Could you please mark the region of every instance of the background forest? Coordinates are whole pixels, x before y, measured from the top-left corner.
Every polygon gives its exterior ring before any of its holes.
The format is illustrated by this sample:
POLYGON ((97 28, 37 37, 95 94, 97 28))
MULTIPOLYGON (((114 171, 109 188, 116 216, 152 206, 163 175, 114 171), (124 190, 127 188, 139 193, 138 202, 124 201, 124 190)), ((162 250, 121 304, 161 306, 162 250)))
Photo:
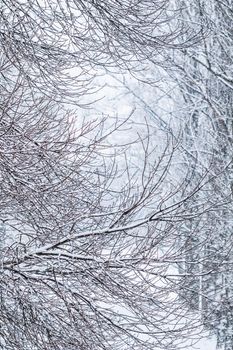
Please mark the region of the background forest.
POLYGON ((0 258, 1 265, 0 284, 0 348, 4 350, 159 350, 192 349, 203 338, 206 350, 211 349, 206 337, 216 338, 216 348, 227 350, 233 349, 233 167, 232 163, 233 121, 233 0, 140 0, 2 0, 0 7, 0 258))

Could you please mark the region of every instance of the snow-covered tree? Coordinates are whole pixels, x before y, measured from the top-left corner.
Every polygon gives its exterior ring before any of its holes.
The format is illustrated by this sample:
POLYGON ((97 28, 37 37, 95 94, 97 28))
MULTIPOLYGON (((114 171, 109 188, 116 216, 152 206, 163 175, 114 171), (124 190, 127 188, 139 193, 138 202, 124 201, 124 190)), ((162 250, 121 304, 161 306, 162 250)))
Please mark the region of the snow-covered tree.
POLYGON ((174 68, 171 74, 177 82, 181 97, 179 118, 184 120, 184 143, 187 150, 187 166, 192 166, 194 171, 190 183, 198 182, 200 177, 199 168, 211 159, 212 165, 211 174, 223 173, 220 181, 212 187, 213 192, 222 199, 228 192, 230 202, 223 208, 219 208, 218 212, 208 213, 205 225, 196 229, 196 233, 191 240, 189 231, 193 231, 192 222, 186 229, 187 242, 190 246, 190 252, 186 259, 185 269, 190 270, 196 277, 193 281, 185 282, 191 293, 197 295, 193 300, 193 307, 198 308, 202 311, 204 323, 218 334, 218 345, 224 345, 226 350, 232 348, 232 289, 231 285, 232 275, 232 200, 231 195, 232 173, 232 144, 233 140, 232 117, 232 66, 233 62, 232 51, 233 44, 232 37, 232 1, 217 1, 213 0, 208 2, 200 1, 195 1, 191 4, 187 1, 182 1, 183 7, 183 18, 195 26, 199 23, 200 28, 209 28, 209 35, 203 35, 203 39, 196 46, 182 50, 180 54, 171 58, 174 64, 174 68), (209 269, 213 269, 211 274, 206 274, 209 269), (198 264, 193 264, 194 260, 198 264))
POLYGON ((164 50, 171 50, 175 48, 186 47, 198 38, 199 33, 192 30, 180 19, 180 11, 170 0, 136 0, 112 1, 73 0, 69 1, 61 0, 30 0, 26 1, 16 0, 2 1, 1 7, 0 36, 1 50, 8 59, 11 65, 17 68, 32 87, 39 87, 41 92, 47 95, 52 94, 56 100, 66 97, 77 103, 81 103, 83 95, 93 92, 91 82, 94 77, 107 71, 116 72, 116 68, 122 71, 131 71, 136 72, 142 70, 147 61, 152 61, 162 64, 164 50), (189 32, 182 45, 177 38, 184 32, 189 32))
MULTIPOLYGON (((105 117, 83 115, 76 107, 93 92, 93 77, 104 72, 128 72, 154 86, 156 79, 142 79, 141 70, 154 64, 167 69, 173 65, 172 86, 179 86, 183 104, 188 95, 188 110, 194 110, 197 95, 190 86, 190 79, 199 82, 192 56, 198 58, 189 48, 204 32, 180 18, 184 10, 184 3, 176 7, 174 1, 69 1, 3 0, 1 5, 0 40, 2 51, 0 58, 1 87, 0 106, 0 245, 1 273, 0 346, 7 350, 139 349, 173 349, 201 336, 201 314, 190 309, 190 302, 195 309, 195 299, 206 301, 204 285, 217 270, 222 254, 214 267, 209 265, 208 260, 215 244, 215 236, 208 233, 219 218, 215 210, 228 210, 229 193, 219 187, 224 175, 224 162, 215 166, 207 158, 202 164, 189 144, 181 140, 179 127, 166 117, 172 112, 169 108, 165 117, 160 101, 158 117, 154 106, 148 105, 137 92, 133 92, 134 102, 144 108, 145 114, 138 124, 135 119, 134 110, 123 118, 113 115, 105 117), (132 139, 123 137, 130 130, 136 130, 132 139), (151 123, 150 116, 157 118, 158 124, 151 123), (177 164, 181 161, 187 165, 181 169, 177 164), (178 51, 177 60, 171 55, 178 51), (189 67, 186 75, 186 61, 189 67)), ((213 74, 212 68, 197 62, 209 74, 213 74)), ((160 92, 164 89, 163 77, 159 76, 160 92)), ((185 134, 190 133, 190 128, 185 127, 185 134)), ((195 133, 199 135, 198 123, 195 133)))

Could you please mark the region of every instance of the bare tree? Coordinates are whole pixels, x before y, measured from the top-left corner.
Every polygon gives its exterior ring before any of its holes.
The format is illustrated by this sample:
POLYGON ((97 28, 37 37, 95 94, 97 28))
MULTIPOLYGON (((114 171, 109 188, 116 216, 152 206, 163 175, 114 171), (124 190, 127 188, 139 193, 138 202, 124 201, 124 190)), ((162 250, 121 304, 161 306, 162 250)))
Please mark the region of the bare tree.
POLYGON ((183 23, 180 17, 180 10, 174 4, 167 0, 119 1, 89 1, 74 0, 70 1, 56 0, 49 1, 45 0, 41 1, 32 0, 28 1, 10 0, 1 3, 0 41, 1 49, 5 54, 10 64, 18 69, 28 81, 31 87, 39 87, 40 91, 47 95, 52 91, 53 98, 58 100, 65 97, 74 98, 77 104, 78 99, 91 88, 90 82, 94 76, 103 73, 103 68, 112 71, 117 67, 125 71, 132 71, 142 70, 142 65, 149 60, 159 63, 164 61, 162 54, 164 50, 185 47, 197 40, 196 32, 183 23), (184 42, 180 44, 178 37, 184 33, 188 33, 184 42))
POLYGON ((211 194, 202 201, 192 201, 207 187, 208 173, 203 172, 199 182, 189 190, 186 181, 189 169, 179 179, 172 179, 171 174, 179 147, 173 138, 168 139, 163 150, 154 151, 151 142, 155 130, 145 122, 144 132, 136 141, 121 147, 117 152, 111 137, 120 130, 127 123, 116 120, 112 123, 82 121, 78 125, 72 113, 64 110, 53 101, 32 93, 28 81, 20 73, 13 83, 8 85, 2 95, 0 128, 1 136, 0 174, 1 178, 1 221, 5 231, 1 244, 1 346, 5 349, 110 349, 114 348, 137 349, 172 349, 182 344, 186 339, 199 336, 200 319, 198 314, 190 313, 185 301, 177 297, 183 278, 193 278, 192 274, 179 274, 178 267, 183 257, 183 252, 178 244, 182 227, 189 221, 202 223, 208 211, 212 211, 216 205, 211 194), (142 164, 134 164, 130 150, 138 145, 144 160, 142 164))
MULTIPOLYGON (((179 11, 168 1, 35 1, 2 1, 1 7, 0 41, 2 50, 0 65, 1 80, 0 129, 0 202, 1 239, 0 245, 1 275, 0 345, 4 349, 16 350, 49 349, 171 349, 184 345, 187 339, 196 339, 200 334, 200 315, 189 310, 186 301, 178 296, 181 287, 186 291, 187 285, 182 281, 195 278, 192 271, 181 270, 185 252, 189 249, 181 238, 182 229, 192 221, 192 235, 205 223, 208 213, 227 202, 228 198, 214 197, 209 182, 216 183, 216 177, 203 167, 198 180, 193 186, 186 185, 192 169, 186 168, 178 178, 173 176, 178 153, 180 157, 179 140, 170 133, 165 132, 167 140, 163 148, 153 149, 155 130, 144 120, 143 134, 138 134, 135 141, 116 145, 113 136, 122 132, 128 121, 115 120, 81 120, 74 109, 69 110, 64 101, 69 98, 78 103, 78 99, 90 92, 91 82, 100 67, 110 71, 119 68, 136 72, 144 60, 161 63, 164 48, 171 49, 186 47, 193 36, 179 20, 179 11), (143 163, 136 164, 132 154, 135 150, 142 155, 143 163), (186 33, 185 40, 179 44, 178 35, 186 33)), ((212 274, 211 270, 202 273, 212 274)))
MULTIPOLYGON (((178 55, 172 57, 174 68, 171 74, 177 82, 177 88, 180 92, 179 118, 183 119, 185 127, 184 140, 185 148, 191 151, 187 155, 188 166, 192 166, 194 170, 192 176, 189 180, 192 184, 200 178, 198 168, 200 164, 205 164, 211 157, 213 161, 212 174, 217 173, 222 169, 226 168, 224 175, 220 178, 218 183, 214 183, 212 189, 215 196, 224 197, 227 193, 231 194, 232 174, 232 143, 233 139, 232 118, 232 65, 233 61, 232 50, 232 1, 218 1, 212 0, 207 2, 195 1, 189 7, 189 2, 181 1, 185 4, 183 14, 184 18, 191 23, 211 23, 211 30, 208 36, 203 35, 203 39, 195 48, 191 47, 181 51, 178 55)), ((190 247, 185 259, 187 263, 182 266, 185 271, 189 271, 194 274, 203 273, 209 270, 210 266, 215 270, 214 274, 198 277, 193 280, 183 281, 192 296, 192 307, 200 309, 203 314, 203 323, 217 335, 218 346, 222 346, 227 350, 232 348, 233 341, 232 332, 232 299, 232 202, 215 212, 209 212, 207 223, 196 235, 189 235, 194 230, 192 221, 186 228, 186 245, 190 247), (192 264, 193 261, 201 261, 198 265, 192 264)))

